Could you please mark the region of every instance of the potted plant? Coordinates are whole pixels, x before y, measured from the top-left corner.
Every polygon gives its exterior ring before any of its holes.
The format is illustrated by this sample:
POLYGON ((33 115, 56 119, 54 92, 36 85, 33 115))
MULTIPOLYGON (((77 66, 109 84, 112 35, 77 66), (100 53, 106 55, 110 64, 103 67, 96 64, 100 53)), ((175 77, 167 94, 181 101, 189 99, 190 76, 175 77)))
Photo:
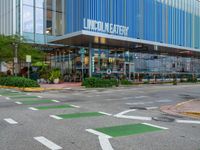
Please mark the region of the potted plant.
POLYGON ((49 80, 55 84, 58 84, 59 82, 59 80, 61 76, 61 71, 58 69, 53 69, 50 73, 49 80))

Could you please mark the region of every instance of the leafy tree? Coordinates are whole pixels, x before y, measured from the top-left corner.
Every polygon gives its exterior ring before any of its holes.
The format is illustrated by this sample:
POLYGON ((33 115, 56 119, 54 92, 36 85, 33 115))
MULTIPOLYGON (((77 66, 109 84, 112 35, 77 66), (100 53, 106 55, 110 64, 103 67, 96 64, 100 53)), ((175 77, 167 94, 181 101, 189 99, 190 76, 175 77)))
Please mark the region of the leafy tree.
POLYGON ((17 35, 13 36, 8 36, 0 35, 0 61, 7 61, 5 62, 11 61, 13 60, 14 54, 15 45, 17 45, 18 56, 19 62, 21 62, 25 61, 26 57, 26 55, 31 55, 32 57, 32 62, 42 61, 40 60, 42 60, 44 56, 44 52, 33 47, 33 45, 29 44, 25 41, 23 37, 17 35))

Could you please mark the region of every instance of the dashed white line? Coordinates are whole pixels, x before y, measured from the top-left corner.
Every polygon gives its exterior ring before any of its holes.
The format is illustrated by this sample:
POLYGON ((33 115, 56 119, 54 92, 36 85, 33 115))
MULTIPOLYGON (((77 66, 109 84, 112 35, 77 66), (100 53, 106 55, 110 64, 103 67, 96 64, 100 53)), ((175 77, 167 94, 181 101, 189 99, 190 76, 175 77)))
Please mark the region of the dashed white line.
POLYGON ((10 124, 17 124, 19 123, 14 120, 10 118, 5 118, 4 120, 10 124))
POLYGON ((36 140, 47 147, 48 148, 52 150, 57 150, 64 149, 51 141, 42 136, 38 136, 40 137, 34 137, 35 141, 36 140))
POLYGON ((134 98, 138 99, 143 98, 149 97, 147 96, 138 96, 134 98))
POLYGON ((108 116, 112 116, 112 114, 100 111, 98 112, 100 113, 108 116))
POLYGON ((18 102, 18 101, 14 103, 21 105, 22 103, 23 102, 18 102))
POLYGON ((200 121, 192 120, 175 120, 175 122, 180 123, 193 124, 200 124, 200 121))
POLYGON ((54 115, 51 115, 49 116, 57 120, 62 120, 62 118, 58 116, 54 115))
POLYGON ((38 98, 42 98, 42 96, 37 96, 38 98))
POLYGON ((6 97, 6 100, 10 100, 10 98, 8 97, 6 97))
POLYGON ((168 128, 156 125, 155 125, 148 123, 142 123, 142 124, 153 127, 162 129, 167 130, 168 128))
POLYGON ((159 102, 163 103, 172 102, 172 100, 166 99, 162 99, 164 100, 159 100, 155 102, 159 102))
POLYGON ((80 106, 74 105, 69 105, 76 108, 80 108, 80 106))
POLYGON ((33 107, 29 107, 29 109, 34 111, 38 111, 38 109, 33 107))
POLYGON ((56 100, 52 100, 52 102, 59 103, 61 101, 56 100))

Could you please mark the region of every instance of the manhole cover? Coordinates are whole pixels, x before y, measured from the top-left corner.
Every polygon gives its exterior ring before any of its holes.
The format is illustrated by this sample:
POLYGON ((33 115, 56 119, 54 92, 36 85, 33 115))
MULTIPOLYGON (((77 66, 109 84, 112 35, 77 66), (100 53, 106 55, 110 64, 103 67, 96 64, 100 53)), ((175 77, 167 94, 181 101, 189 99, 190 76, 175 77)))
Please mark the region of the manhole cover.
POLYGON ((147 110, 147 108, 143 107, 129 107, 130 109, 143 110, 147 110))
POLYGON ((174 122, 176 120, 174 118, 164 117, 152 117, 152 119, 156 121, 169 122, 174 122))

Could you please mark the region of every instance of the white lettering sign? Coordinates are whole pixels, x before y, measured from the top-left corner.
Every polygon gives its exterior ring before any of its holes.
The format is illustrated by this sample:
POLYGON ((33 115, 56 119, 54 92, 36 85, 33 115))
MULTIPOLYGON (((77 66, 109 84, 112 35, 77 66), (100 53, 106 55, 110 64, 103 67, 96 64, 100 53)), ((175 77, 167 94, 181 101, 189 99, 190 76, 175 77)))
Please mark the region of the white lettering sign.
POLYGON ((83 22, 83 26, 85 30, 87 30, 92 31, 105 33, 119 35, 124 36, 128 36, 129 27, 124 26, 115 24, 108 23, 100 21, 88 19, 84 18, 83 22))

